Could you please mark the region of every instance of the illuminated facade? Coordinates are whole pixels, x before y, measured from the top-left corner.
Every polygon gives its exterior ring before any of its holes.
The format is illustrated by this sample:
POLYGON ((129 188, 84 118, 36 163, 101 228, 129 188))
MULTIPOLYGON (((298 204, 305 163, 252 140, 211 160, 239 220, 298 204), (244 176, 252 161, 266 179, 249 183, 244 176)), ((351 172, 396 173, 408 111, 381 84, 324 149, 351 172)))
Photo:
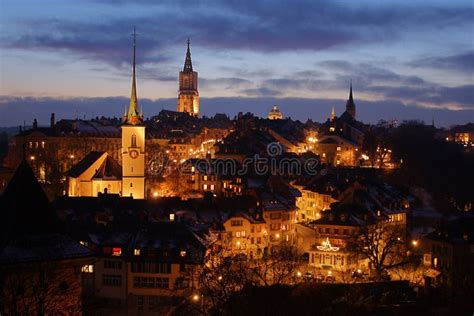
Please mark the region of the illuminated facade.
POLYGON ((194 116, 199 116, 199 103, 198 80, 198 73, 195 71, 193 71, 190 49, 190 43, 188 39, 188 44, 185 62, 183 70, 179 74, 179 89, 177 109, 178 112, 184 112, 194 116))
POLYGON ((322 211, 330 209, 331 202, 332 203, 339 201, 329 194, 319 193, 314 190, 308 189, 303 186, 299 186, 295 185, 295 186, 301 193, 301 197, 297 199, 296 204, 298 208, 298 214, 297 219, 299 222, 310 221, 320 218, 322 211))
POLYGON ((224 222, 225 233, 222 239, 225 251, 225 255, 231 255, 242 254, 246 255, 250 258, 260 258, 267 252, 268 246, 268 241, 267 226, 260 213, 253 215, 242 213, 231 216, 228 220, 224 222))
POLYGON ((68 172, 68 196, 97 196, 101 193, 120 194, 122 187, 122 180, 120 167, 107 152, 100 152, 94 151, 91 152, 68 172))
POLYGON ((283 119, 283 115, 281 111, 280 111, 276 105, 274 105, 268 115, 268 119, 273 120, 278 120, 283 119))
POLYGON ((135 54, 136 43, 134 39, 133 67, 132 89, 129 108, 123 119, 124 123, 122 126, 122 196, 130 196, 134 198, 141 199, 145 199, 145 127, 143 124, 143 114, 139 113, 136 86, 135 54))

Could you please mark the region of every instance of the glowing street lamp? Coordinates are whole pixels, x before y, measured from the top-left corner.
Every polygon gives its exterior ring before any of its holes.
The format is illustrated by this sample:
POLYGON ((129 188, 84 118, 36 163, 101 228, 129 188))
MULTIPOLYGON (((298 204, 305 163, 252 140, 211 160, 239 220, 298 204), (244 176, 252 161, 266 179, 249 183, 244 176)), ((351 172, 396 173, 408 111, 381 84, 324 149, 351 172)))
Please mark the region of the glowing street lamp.
POLYGON ((201 300, 201 306, 203 309, 204 301, 204 295, 195 294, 192 296, 192 300, 197 303, 199 300, 200 298, 201 300))

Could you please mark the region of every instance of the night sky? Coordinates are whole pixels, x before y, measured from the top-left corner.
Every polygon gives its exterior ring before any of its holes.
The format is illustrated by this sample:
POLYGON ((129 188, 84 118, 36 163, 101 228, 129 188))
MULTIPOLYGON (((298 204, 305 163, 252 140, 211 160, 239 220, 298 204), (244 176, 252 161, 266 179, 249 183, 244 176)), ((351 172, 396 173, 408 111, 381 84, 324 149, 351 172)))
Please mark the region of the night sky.
POLYGON ((438 127, 474 121, 474 1, 398 1, 362 0, 294 1, 284 0, 184 1, 140 0, 130 4, 126 1, 90 0, 74 1, 0 0, 0 68, 0 126, 15 126, 38 118, 40 124, 47 125, 51 111, 56 113, 57 119, 66 118, 105 116, 121 116, 130 94, 132 28, 137 27, 138 96, 146 116, 156 115, 162 108, 175 110, 178 85, 177 78, 184 61, 187 37, 191 39, 193 66, 198 73, 202 115, 211 115, 218 112, 234 115, 240 111, 266 115, 273 104, 279 105, 284 114, 304 121, 308 118, 318 121, 326 120, 333 105, 338 115, 343 111, 352 79, 358 116, 362 121, 375 123, 381 119, 420 119, 430 123, 433 117, 438 127))

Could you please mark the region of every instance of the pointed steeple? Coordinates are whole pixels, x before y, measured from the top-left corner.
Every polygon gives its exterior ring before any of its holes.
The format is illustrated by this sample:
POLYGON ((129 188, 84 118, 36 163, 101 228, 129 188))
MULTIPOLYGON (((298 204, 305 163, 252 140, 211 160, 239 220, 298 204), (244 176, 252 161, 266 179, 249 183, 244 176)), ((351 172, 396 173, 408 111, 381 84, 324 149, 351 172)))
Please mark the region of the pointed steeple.
POLYGON ((190 47, 190 41, 188 37, 187 44, 187 49, 185 61, 184 65, 183 72, 193 72, 193 70, 191 58, 190 47))
POLYGON ((330 120, 331 122, 334 121, 335 117, 335 109, 336 108, 332 107, 331 115, 330 116, 330 120))
POLYGON ((356 111, 355 104, 353 98, 352 81, 351 79, 349 98, 346 103, 346 112, 347 112, 351 115, 354 120, 356 116, 356 111))
POLYGON ((134 27, 133 40, 133 63, 132 86, 130 102, 128 111, 124 117, 124 122, 128 124, 136 125, 142 122, 144 118, 140 114, 138 108, 138 102, 136 88, 136 37, 137 33, 134 27))
POLYGON ((353 104, 353 96, 352 85, 352 81, 351 79, 350 87, 349 102, 350 100, 353 104))

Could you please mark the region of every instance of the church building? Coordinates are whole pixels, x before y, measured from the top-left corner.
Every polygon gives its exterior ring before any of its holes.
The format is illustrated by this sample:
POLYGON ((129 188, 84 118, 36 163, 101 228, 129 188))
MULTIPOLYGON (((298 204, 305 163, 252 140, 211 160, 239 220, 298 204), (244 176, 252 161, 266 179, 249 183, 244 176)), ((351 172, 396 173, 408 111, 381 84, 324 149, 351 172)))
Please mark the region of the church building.
POLYGON ((179 74, 179 88, 177 110, 179 112, 183 112, 193 116, 199 116, 199 103, 198 80, 198 74, 195 70, 194 72, 191 59, 190 46, 190 42, 188 38, 186 57, 183 70, 179 74))
POLYGON ((122 163, 121 170, 117 162, 105 152, 91 152, 68 172, 69 187, 68 192, 68 196, 96 196, 100 193, 114 193, 126 197, 132 197, 136 199, 145 199, 145 129, 143 113, 139 112, 136 84, 136 35, 134 32, 133 53, 133 64, 132 87, 130 102, 128 110, 124 114, 121 129, 121 151, 122 163))

